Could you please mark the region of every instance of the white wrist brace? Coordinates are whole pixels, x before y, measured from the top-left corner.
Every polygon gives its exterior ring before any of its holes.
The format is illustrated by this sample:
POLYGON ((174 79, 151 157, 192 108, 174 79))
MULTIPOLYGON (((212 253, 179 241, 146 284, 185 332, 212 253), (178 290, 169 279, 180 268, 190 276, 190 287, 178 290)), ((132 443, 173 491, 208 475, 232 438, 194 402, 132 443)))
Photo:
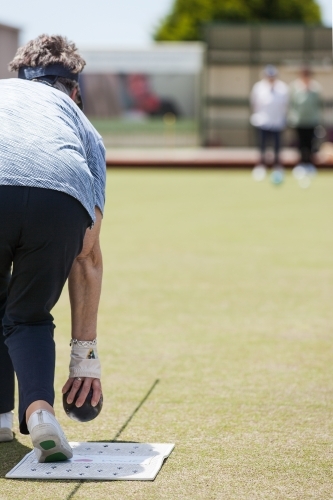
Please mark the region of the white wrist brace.
POLYGON ((101 378, 101 368, 100 361, 98 357, 97 349, 96 345, 94 346, 81 346, 76 344, 72 344, 71 355, 69 370, 69 377, 71 378, 82 377, 101 378))

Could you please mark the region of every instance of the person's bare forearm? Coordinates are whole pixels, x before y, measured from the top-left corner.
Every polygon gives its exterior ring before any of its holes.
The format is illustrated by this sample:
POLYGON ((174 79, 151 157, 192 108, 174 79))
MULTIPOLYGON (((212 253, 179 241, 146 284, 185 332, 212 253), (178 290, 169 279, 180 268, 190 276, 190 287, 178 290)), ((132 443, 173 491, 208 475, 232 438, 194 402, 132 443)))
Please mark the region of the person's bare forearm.
MULTIPOLYGON (((92 228, 86 230, 80 255, 76 258, 72 266, 68 281, 72 321, 72 338, 81 341, 90 341, 95 340, 97 333, 97 316, 101 290, 102 274, 102 258, 99 241, 99 237, 102 219, 102 214, 96 206, 95 211, 95 223, 92 228)), ((69 377, 62 390, 63 394, 69 391, 67 402, 72 403, 79 389, 82 390, 75 404, 79 407, 83 404, 91 388, 93 388, 92 406, 98 405, 101 395, 101 368, 95 343, 87 345, 75 342, 71 346, 71 357, 69 369, 69 377), (90 345, 93 349, 89 350, 90 345)))
POLYGON ((72 327, 72 338, 80 340, 92 340, 96 338, 97 330, 97 315, 101 291, 102 275, 103 270, 102 261, 102 256, 99 244, 98 240, 88 255, 84 256, 79 256, 74 262, 69 277, 68 284, 71 307, 72 327))

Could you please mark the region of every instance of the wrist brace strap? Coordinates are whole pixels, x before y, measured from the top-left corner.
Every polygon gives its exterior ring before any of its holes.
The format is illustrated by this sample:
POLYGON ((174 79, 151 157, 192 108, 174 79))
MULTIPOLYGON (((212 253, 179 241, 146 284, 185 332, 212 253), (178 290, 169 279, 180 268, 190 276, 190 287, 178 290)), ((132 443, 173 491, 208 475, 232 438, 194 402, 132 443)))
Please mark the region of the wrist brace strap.
POLYGON ((101 378, 101 368, 100 361, 98 357, 97 348, 96 346, 90 347, 86 347, 75 344, 72 344, 69 371, 69 377, 71 378, 82 377, 101 378))

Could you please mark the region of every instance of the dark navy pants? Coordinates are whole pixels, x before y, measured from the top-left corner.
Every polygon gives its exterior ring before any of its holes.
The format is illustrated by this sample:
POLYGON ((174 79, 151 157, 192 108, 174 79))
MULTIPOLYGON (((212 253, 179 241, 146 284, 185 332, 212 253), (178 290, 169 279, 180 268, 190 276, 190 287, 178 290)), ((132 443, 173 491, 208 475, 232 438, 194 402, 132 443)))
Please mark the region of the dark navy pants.
POLYGON ((259 139, 259 143, 261 158, 261 162, 265 165, 265 155, 266 149, 268 142, 272 141, 274 150, 274 163, 279 165, 279 155, 281 144, 281 132, 276 130, 269 130, 258 128, 259 139))
POLYGON ((58 300, 75 258, 81 251, 85 232, 91 221, 89 215, 79 201, 64 193, 47 189, 18 186, 0 186, 0 414, 14 410, 14 370, 18 379, 19 393, 19 413, 20 431, 24 434, 28 434, 25 418, 26 408, 35 400, 44 400, 53 406, 54 398, 55 345, 53 339, 54 327, 53 318, 50 312, 58 300))

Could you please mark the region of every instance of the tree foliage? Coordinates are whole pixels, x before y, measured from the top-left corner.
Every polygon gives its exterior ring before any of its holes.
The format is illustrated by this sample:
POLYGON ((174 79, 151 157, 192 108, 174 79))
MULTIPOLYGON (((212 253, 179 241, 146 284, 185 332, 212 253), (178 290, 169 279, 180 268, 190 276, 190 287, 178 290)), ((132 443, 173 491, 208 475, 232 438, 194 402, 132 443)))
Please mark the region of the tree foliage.
POLYGON ((175 0, 170 14, 165 17, 156 31, 154 37, 158 41, 185 41, 198 40, 202 39, 202 25, 207 22, 234 22, 239 23, 244 22, 300 22, 308 24, 321 23, 321 12, 316 0, 175 0))

